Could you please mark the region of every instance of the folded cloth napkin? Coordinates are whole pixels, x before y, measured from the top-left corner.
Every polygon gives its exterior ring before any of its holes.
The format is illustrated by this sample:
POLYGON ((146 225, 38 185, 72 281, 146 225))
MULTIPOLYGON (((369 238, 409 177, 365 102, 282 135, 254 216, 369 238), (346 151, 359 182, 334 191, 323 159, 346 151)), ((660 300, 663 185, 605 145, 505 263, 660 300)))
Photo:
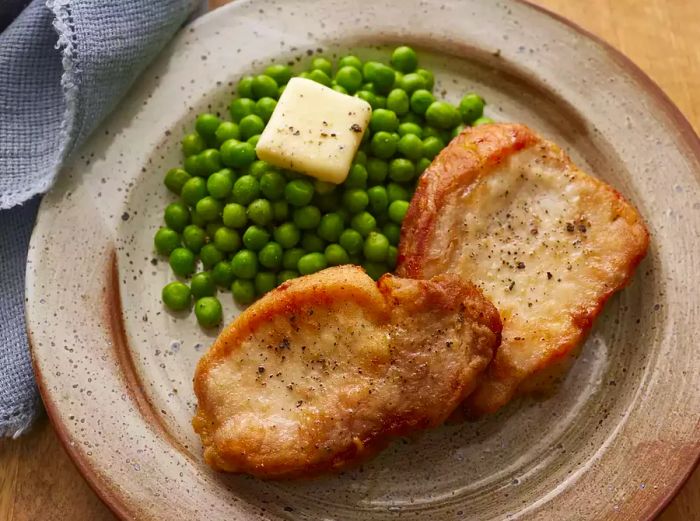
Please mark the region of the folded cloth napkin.
POLYGON ((84 141, 115 105, 140 73, 202 2, 197 0, 0 0, 0 149, 0 436, 17 436, 29 427, 41 407, 33 376, 24 319, 24 276, 29 238, 37 211, 40 194, 50 188, 63 163, 84 141))

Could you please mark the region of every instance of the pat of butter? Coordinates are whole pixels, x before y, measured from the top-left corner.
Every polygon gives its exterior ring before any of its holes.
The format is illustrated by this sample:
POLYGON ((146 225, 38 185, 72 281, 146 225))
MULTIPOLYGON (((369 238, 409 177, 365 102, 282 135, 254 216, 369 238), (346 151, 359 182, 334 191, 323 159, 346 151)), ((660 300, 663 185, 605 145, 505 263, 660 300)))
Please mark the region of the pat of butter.
POLYGON ((256 151, 259 158, 275 166, 300 172, 324 181, 338 184, 345 181, 371 115, 371 108, 367 101, 340 93, 311 80, 300 78, 292 78, 283 92, 256 146, 256 151))

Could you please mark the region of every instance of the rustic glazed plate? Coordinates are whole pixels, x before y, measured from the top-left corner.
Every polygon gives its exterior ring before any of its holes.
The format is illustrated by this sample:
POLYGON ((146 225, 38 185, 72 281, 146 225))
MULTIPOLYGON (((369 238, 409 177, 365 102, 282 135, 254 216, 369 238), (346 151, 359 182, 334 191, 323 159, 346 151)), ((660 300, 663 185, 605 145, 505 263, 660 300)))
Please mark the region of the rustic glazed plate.
MULTIPOLYGON (((445 0, 440 3, 386 0, 240 1, 209 14, 183 30, 71 164, 43 202, 31 244, 27 276, 27 311, 37 377, 47 409, 70 454, 101 498, 123 519, 204 520, 232 519, 379 520, 469 519, 646 520, 658 513, 692 470, 700 449, 700 366, 696 338, 700 325, 698 235, 700 228, 700 142, 685 120, 658 89, 621 55, 562 20, 518 1, 445 0), (162 185, 163 172, 180 161, 179 140, 200 110, 223 112, 238 78, 275 61, 304 63, 317 53, 333 56, 351 50, 364 58, 388 55, 389 46, 402 41, 419 48, 421 63, 437 72, 437 90, 453 102, 465 91, 475 89, 488 99, 487 113, 497 120, 524 122, 565 147, 580 165, 616 186, 639 208, 650 229, 653 243, 632 284, 610 302, 558 391, 547 398, 517 400, 500 413, 478 422, 441 427, 415 440, 398 442, 361 469, 311 481, 271 482, 214 473, 203 464, 199 442, 189 423, 195 405, 191 385, 194 365, 215 336, 196 327, 193 316, 183 320, 163 310, 159 291, 170 278, 168 265, 152 253, 152 237, 170 197, 162 185)), ((227 295, 226 317, 239 313, 227 295)))

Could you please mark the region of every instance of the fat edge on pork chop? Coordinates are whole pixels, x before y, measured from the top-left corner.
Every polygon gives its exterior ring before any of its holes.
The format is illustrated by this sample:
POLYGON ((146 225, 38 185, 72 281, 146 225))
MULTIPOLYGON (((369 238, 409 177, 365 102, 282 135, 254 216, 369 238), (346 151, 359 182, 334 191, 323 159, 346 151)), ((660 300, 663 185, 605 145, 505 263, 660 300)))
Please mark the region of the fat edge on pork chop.
POLYGON ((508 402, 529 378, 560 360, 581 343, 608 298, 628 283, 636 267, 647 252, 649 237, 639 213, 611 186, 581 171, 558 146, 541 138, 524 125, 492 124, 466 129, 443 150, 421 177, 402 227, 396 275, 423 279, 448 272, 473 281, 498 308, 503 324, 503 342, 475 392, 465 401, 466 413, 473 416, 494 412, 508 402))
POLYGON ((229 325, 199 362, 193 383, 199 405, 192 425, 203 441, 205 462, 217 470, 246 473, 265 478, 300 477, 344 469, 370 457, 396 437, 441 424, 472 390, 499 343, 501 324, 496 310, 475 286, 451 275, 441 275, 430 280, 412 280, 386 275, 376 283, 359 267, 341 266, 287 282, 258 300, 229 325))

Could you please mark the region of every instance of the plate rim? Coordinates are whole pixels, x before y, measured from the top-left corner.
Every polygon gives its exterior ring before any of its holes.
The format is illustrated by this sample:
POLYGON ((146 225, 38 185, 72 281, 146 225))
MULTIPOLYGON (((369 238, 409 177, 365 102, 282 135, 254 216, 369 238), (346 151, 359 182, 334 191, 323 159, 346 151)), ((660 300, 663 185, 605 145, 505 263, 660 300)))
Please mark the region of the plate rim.
MULTIPOLYGON (((700 137, 684 114, 659 85, 628 56, 601 37, 562 15, 535 3, 531 0, 509 0, 534 10, 564 25, 593 43, 604 52, 623 69, 631 74, 641 87, 656 104, 659 111, 669 117, 678 134, 686 144, 690 153, 700 162, 700 137)), ((72 442, 66 427, 60 420, 60 415, 43 378, 38 364, 35 343, 27 320, 27 333, 32 365, 38 390, 42 399, 47 415, 61 445, 92 490, 104 504, 121 520, 132 519, 127 502, 122 500, 110 487, 108 483, 104 483, 93 467, 72 442)), ((683 475, 667 488, 667 491, 641 521, 653 521, 669 504, 687 482, 695 470, 700 467, 700 444, 695 449, 695 456, 689 459, 683 475)), ((204 14, 180 28, 175 37, 189 30, 193 24, 199 24, 208 19, 221 15, 224 10, 237 9, 243 2, 231 2, 204 14)), ((27 295, 31 282, 28 263, 25 281, 25 293, 27 295)), ((29 316, 30 299, 25 297, 24 306, 25 317, 29 316)), ((45 200, 41 201, 39 213, 44 209, 45 200)), ((694 171, 695 176, 700 182, 700 171, 694 171)), ((31 243, 35 241, 35 234, 33 229, 31 243)))

